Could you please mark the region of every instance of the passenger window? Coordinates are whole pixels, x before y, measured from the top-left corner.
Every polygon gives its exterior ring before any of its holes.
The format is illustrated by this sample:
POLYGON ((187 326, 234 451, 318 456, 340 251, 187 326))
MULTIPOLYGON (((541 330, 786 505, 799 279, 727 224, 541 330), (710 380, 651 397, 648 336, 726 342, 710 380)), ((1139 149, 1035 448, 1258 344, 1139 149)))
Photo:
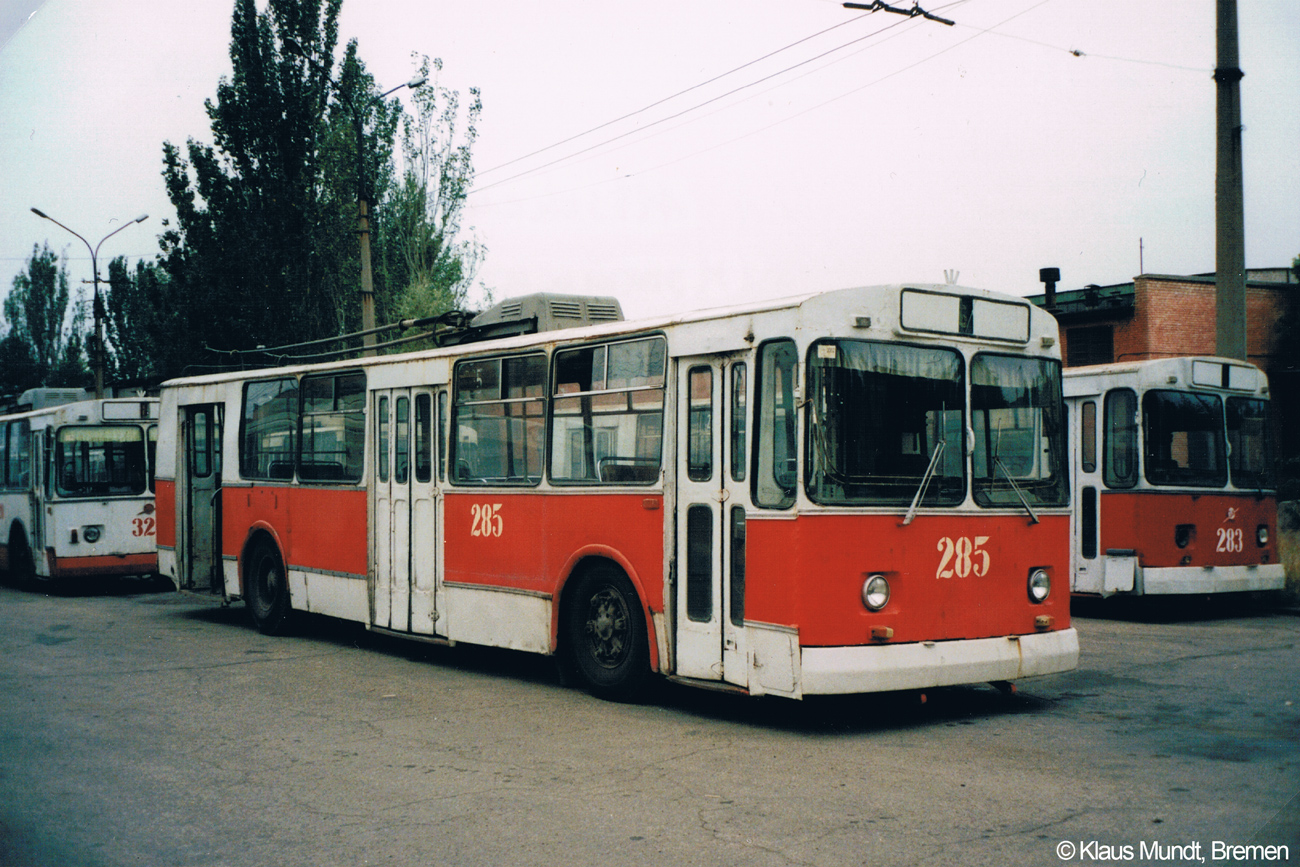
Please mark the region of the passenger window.
POLYGON ((1087 401, 1082 404, 1080 415, 1080 428, 1081 463, 1082 471, 1088 473, 1096 472, 1096 401, 1087 401))
POLYGON ((654 484, 660 479, 666 359, 666 342, 658 337, 556 352, 552 397, 551 480, 557 483, 615 484, 654 484))
POLYGON ((713 418, 712 411, 713 389, 713 377, 711 367, 692 368, 688 375, 689 404, 688 419, 688 457, 687 462, 688 478, 692 481, 707 481, 713 477, 713 418))
POLYGON ((303 377, 302 383, 302 440, 298 471, 299 478, 304 481, 357 482, 362 478, 365 432, 365 375, 358 373, 303 377))
POLYGON ((787 508, 795 502, 797 424, 794 394, 796 384, 797 358, 794 342, 789 340, 776 340, 760 346, 756 382, 756 399, 752 459, 754 471, 751 480, 752 497, 755 505, 767 508, 787 508))
POLYGON ((458 363, 455 375, 456 390, 453 402, 452 482, 456 484, 535 485, 541 480, 545 430, 546 357, 540 354, 517 357, 472 360, 458 363))
POLYGON ((1116 389, 1107 394, 1104 403, 1103 477, 1106 485, 1111 488, 1128 488, 1136 485, 1138 469, 1137 464, 1137 400, 1134 392, 1127 389, 1116 389))
POLYGON ((240 475, 246 479, 291 480, 294 474, 295 439, 298 425, 299 399, 297 379, 292 378, 247 383, 244 388, 243 412, 241 420, 240 453, 240 475))

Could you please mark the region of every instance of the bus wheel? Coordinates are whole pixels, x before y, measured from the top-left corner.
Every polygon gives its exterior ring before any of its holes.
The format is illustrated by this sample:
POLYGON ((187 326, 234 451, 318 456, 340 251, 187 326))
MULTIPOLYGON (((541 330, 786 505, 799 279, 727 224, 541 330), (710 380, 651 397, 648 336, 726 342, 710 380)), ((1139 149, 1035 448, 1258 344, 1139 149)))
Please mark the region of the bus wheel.
POLYGON ((591 693, 607 700, 628 701, 636 697, 649 673, 646 627, 640 601, 631 583, 621 570, 608 563, 587 569, 575 579, 566 608, 565 639, 573 667, 591 693))
POLYGON ((246 603, 253 623, 262 634, 272 635, 281 633, 289 622, 291 611, 287 574, 276 547, 268 539, 260 539, 250 548, 245 576, 245 591, 246 603))

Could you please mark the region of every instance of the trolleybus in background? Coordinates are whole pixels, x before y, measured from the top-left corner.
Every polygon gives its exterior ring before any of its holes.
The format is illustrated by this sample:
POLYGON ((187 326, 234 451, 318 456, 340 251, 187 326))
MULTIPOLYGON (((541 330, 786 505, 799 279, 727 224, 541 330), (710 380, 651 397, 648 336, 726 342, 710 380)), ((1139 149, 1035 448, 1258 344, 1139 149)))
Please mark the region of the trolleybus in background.
POLYGON ((31 579, 67 582, 137 574, 154 574, 157 570, 153 469, 159 403, 156 398, 81 399, 59 405, 44 405, 51 395, 38 393, 32 410, 0 416, 0 554, 10 579, 20 582, 31 579))
POLYGON ((1286 579, 1277 548, 1277 512, 1268 423, 1268 385, 1263 371, 1245 362, 1213 357, 1180 357, 1066 369, 1064 383, 1071 429, 1075 515, 1073 546, 1073 592, 1080 594, 1204 594, 1282 589, 1286 579))
POLYGON ((791 697, 1007 681, 1074 668, 1079 646, 1068 615, 1069 501, 1056 323, 1024 300, 949 286, 859 288, 640 322, 623 321, 614 300, 543 295, 511 300, 477 318, 457 345, 409 354, 182 379, 163 385, 158 478, 160 568, 179 586, 243 600, 260 630, 276 632, 293 612, 308 611, 364 623, 373 630, 450 644, 464 642, 558 655, 596 695, 631 697, 651 671, 688 684, 791 697), (574 323, 573 327, 471 343, 472 338, 511 330, 574 323))

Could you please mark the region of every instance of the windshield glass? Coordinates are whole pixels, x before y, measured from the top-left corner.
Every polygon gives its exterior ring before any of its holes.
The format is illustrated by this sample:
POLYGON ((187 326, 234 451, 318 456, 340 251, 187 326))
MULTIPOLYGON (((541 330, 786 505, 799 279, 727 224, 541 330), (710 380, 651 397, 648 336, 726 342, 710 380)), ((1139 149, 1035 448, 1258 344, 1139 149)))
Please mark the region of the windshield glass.
POLYGON ((1227 433, 1229 445, 1229 462, 1232 481, 1239 488, 1260 489, 1273 487, 1271 443, 1267 434, 1267 401, 1250 398, 1227 398, 1227 433))
POLYGON ((962 359, 958 353, 948 350, 844 340, 819 342, 811 348, 809 387, 811 406, 807 443, 808 493, 813 500, 825 504, 909 505, 927 480, 921 505, 954 505, 963 501, 965 488, 963 452, 964 382, 962 359))
POLYGON ((143 493, 146 487, 147 463, 143 429, 132 426, 94 427, 62 427, 57 434, 55 457, 57 493, 63 497, 133 495, 143 493))
POLYGON ((971 410, 974 441, 972 490, 976 502, 982 506, 1066 505, 1068 497, 1064 468, 1063 409, 1059 363, 1053 360, 982 354, 971 362, 971 410))
POLYGON ((1153 484, 1211 487, 1224 487, 1227 482, 1223 405, 1219 396, 1178 391, 1148 391, 1143 398, 1144 464, 1147 481, 1153 484))

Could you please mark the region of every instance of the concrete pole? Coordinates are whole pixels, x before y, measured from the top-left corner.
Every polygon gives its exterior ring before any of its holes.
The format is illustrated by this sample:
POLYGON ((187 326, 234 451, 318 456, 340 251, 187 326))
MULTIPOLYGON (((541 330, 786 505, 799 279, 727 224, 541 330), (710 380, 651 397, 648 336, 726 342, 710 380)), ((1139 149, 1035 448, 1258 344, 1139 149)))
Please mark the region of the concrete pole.
POLYGON ((1243 76, 1239 63, 1236 0, 1217 0, 1217 61, 1214 76, 1217 97, 1216 186, 1216 354, 1229 358, 1247 360, 1245 282, 1244 223, 1240 81, 1243 76))

